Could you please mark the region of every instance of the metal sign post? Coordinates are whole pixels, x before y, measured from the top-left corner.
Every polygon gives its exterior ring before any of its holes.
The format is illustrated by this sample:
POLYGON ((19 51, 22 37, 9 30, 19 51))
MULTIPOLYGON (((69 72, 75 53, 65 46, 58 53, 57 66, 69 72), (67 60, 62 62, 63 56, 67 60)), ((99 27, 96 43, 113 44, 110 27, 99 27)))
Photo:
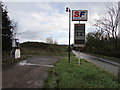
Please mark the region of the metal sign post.
POLYGON ((70 40, 71 28, 71 12, 70 8, 67 7, 66 10, 66 12, 69 12, 69 41, 68 54, 68 61, 70 64, 70 51, 71 53, 70 44, 70 40))

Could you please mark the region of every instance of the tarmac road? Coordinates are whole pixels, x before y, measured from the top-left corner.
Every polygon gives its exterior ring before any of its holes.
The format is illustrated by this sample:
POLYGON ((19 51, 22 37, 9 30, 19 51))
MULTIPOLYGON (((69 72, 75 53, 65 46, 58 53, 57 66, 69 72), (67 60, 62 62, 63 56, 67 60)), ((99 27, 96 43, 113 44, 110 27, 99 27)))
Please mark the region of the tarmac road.
POLYGON ((119 66, 118 68, 119 64, 117 62, 113 62, 109 60, 107 60, 100 58, 87 54, 77 51, 73 50, 72 52, 79 58, 83 58, 92 63, 101 68, 115 76, 118 77, 118 71, 119 69, 118 70, 119 66))
POLYGON ((37 56, 35 57, 30 58, 26 60, 24 60, 19 62, 14 65, 11 65, 6 68, 3 68, 2 73, 2 88, 42 88, 44 84, 44 82, 48 75, 48 71, 49 71, 51 67, 54 67, 53 64, 58 61, 60 57, 58 56, 44 56, 40 57, 42 56, 38 57, 37 56))

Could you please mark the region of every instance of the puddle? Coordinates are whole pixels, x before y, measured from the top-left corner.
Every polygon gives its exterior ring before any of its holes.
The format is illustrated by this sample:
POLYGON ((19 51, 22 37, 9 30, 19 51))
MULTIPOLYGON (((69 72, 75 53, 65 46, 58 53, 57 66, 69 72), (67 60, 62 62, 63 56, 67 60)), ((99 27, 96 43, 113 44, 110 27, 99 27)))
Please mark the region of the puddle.
POLYGON ((21 61, 17 64, 22 66, 26 65, 27 61, 28 60, 23 60, 25 61, 21 61))
POLYGON ((35 64, 27 63, 27 60, 26 60, 19 62, 18 66, 19 65, 24 66, 26 65, 35 66, 48 67, 55 67, 52 65, 43 65, 35 64))

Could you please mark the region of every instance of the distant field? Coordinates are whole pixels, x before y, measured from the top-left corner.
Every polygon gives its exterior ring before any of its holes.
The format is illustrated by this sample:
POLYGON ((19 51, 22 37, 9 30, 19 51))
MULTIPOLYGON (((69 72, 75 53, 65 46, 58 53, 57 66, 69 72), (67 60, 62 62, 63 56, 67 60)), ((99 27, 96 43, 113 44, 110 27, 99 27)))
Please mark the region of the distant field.
POLYGON ((47 78, 46 83, 44 87, 47 88, 118 88, 118 86, 120 86, 118 83, 117 79, 109 74, 103 70, 98 68, 94 65, 90 63, 83 59, 81 59, 81 63, 79 66, 77 63, 77 58, 73 56, 71 59, 71 63, 68 63, 68 62, 67 58, 62 58, 57 64, 56 62, 54 69, 53 67, 49 73, 48 80, 47 78))

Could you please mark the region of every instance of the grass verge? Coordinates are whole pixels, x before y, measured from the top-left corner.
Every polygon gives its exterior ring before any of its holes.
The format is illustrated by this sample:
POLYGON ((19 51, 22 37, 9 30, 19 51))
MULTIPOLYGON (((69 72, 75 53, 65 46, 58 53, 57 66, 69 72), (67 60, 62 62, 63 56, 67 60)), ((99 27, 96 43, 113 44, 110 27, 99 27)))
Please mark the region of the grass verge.
POLYGON ((59 60, 60 61, 56 63, 54 68, 50 69, 52 70, 50 71, 44 87, 45 88, 118 88, 120 86, 115 78, 113 77, 112 76, 101 69, 98 68, 94 65, 88 62, 83 59, 81 59, 81 63, 79 66, 77 63, 77 59, 74 55, 71 59, 71 63, 68 63, 67 58, 63 58, 59 60))

